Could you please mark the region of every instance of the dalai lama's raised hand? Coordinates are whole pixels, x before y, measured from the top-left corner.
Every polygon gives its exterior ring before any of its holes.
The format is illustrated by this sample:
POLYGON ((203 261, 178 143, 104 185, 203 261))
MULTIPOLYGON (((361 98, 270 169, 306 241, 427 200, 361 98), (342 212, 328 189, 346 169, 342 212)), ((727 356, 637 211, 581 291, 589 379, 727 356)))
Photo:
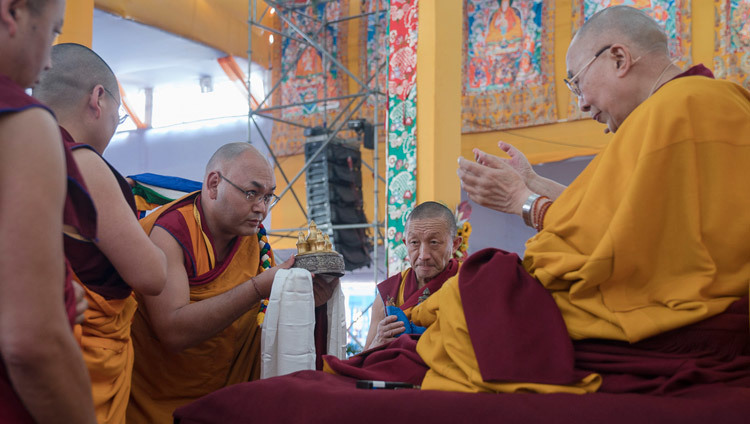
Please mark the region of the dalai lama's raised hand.
POLYGON ((459 167, 457 173, 461 181, 462 187, 467 193, 471 200, 483 206, 502 212, 521 215, 523 204, 532 192, 527 186, 522 176, 507 162, 479 150, 475 148, 475 157, 480 158, 486 164, 472 162, 462 157, 458 159, 459 167))
POLYGON ((557 182, 541 176, 535 172, 525 155, 513 146, 502 141, 498 141, 498 147, 510 156, 510 159, 505 159, 495 156, 486 154, 475 148, 475 158, 478 162, 491 167, 497 167, 497 162, 502 162, 507 164, 521 175, 527 187, 533 192, 549 198, 553 201, 557 199, 566 187, 557 182), (480 158, 478 152, 483 154, 480 158))
POLYGON ((476 164, 460 157, 458 174, 464 189, 472 200, 483 206, 507 213, 521 214, 521 206, 531 193, 536 193, 555 201, 567 186, 539 175, 534 171, 530 163, 523 153, 510 144, 500 141, 497 146, 511 157, 503 158, 489 154, 478 149, 473 149, 476 164), (518 203, 517 193, 526 193, 518 203))
POLYGON ((525 155, 513 146, 500 140, 497 145, 500 149, 510 156, 510 158, 503 158, 486 153, 476 148, 473 151, 477 163, 496 169, 501 169, 507 165, 521 176, 527 186, 531 189, 530 183, 538 177, 525 155))

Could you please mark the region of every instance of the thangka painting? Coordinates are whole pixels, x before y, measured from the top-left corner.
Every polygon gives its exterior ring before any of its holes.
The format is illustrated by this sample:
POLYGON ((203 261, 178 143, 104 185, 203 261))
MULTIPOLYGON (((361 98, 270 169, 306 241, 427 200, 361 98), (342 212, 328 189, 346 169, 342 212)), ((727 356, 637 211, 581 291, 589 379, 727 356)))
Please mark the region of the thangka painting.
POLYGON ((539 0, 466 0, 464 14, 464 60, 462 110, 462 133, 478 132, 535 125, 556 121, 556 108, 554 76, 554 2, 539 0))
POLYGON ((713 62, 713 70, 716 78, 726 79, 737 83, 750 90, 750 0, 715 0, 715 56, 713 62))
MULTIPOLYGON (((366 0, 360 3, 360 13, 367 15, 361 21, 359 39, 360 60, 359 65, 359 74, 366 83, 369 79, 368 87, 385 94, 387 90, 387 72, 388 12, 390 5, 390 0, 366 0)), ((386 97, 382 95, 368 96, 367 102, 361 108, 357 116, 365 119, 372 124, 375 120, 374 112, 376 104, 378 105, 377 127, 378 141, 383 142, 386 138, 385 124, 386 114, 386 97)))
POLYGON ((403 241, 406 216, 413 210, 416 200, 416 121, 417 101, 416 92, 418 9, 418 0, 391 0, 389 24, 388 71, 388 109, 386 154, 387 158, 387 200, 386 245, 387 267, 389 276, 408 268, 406 247, 403 241))
MULTIPOLYGON (((291 29, 282 18, 281 23, 282 31, 290 34, 295 38, 281 37, 278 49, 274 49, 273 76, 273 83, 281 82, 274 96, 274 105, 288 106, 273 112, 274 117, 297 124, 292 125, 278 121, 274 123, 271 146, 274 152, 280 156, 302 153, 304 148, 304 126, 330 126, 343 105, 337 100, 322 102, 315 101, 347 94, 347 75, 317 48, 299 41, 304 38, 291 29)), ((323 21, 334 21, 342 16, 340 2, 322 2, 318 4, 292 10, 279 11, 296 26, 306 33, 312 40, 318 43, 340 63, 346 64, 347 21, 323 26, 323 21)))
MULTIPOLYGON (((594 14, 610 6, 622 5, 631 6, 643 10, 661 24, 667 35, 670 53, 678 66, 685 68, 691 64, 691 9, 690 0, 573 0, 572 30, 573 34, 594 14)), ((571 95, 568 119, 579 119, 588 116, 578 110, 577 99, 571 95)))

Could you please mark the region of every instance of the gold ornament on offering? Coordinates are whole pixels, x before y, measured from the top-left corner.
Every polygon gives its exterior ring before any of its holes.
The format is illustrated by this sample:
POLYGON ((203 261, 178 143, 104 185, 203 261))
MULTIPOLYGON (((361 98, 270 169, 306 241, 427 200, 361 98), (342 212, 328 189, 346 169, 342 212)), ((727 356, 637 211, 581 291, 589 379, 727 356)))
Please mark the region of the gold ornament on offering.
POLYGON ((343 256, 337 252, 333 250, 328 234, 323 234, 317 227, 314 221, 311 221, 308 230, 307 237, 302 230, 298 233, 297 250, 297 255, 295 259, 294 267, 303 268, 317 275, 322 274, 338 277, 344 276, 344 263, 343 256))

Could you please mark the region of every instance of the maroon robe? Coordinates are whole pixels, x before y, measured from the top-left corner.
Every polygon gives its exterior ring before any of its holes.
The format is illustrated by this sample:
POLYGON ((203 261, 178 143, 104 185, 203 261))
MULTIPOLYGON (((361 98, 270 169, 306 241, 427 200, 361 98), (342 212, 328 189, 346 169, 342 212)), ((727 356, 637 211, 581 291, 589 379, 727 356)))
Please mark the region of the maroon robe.
MULTIPOLYGON (((64 240, 65 255, 79 280, 92 291, 100 295, 106 300, 123 299, 129 296, 133 289, 124 281, 106 255, 91 241, 86 241, 65 235, 64 240)), ((122 193, 131 209, 137 218, 137 212, 133 195, 129 185, 116 169, 102 157, 103 161, 107 164, 115 177, 122 193)), ((80 148, 87 148, 99 155, 92 147, 75 141, 68 131, 60 127, 63 142, 67 150, 73 151, 80 148)))
MULTIPOLYGON (((399 338, 388 344, 381 345, 361 353, 347 360, 341 360, 336 357, 328 355, 323 356, 323 368, 319 365, 316 369, 323 369, 328 372, 360 379, 374 379, 404 381, 419 385, 427 370, 427 367, 416 352, 416 340, 419 335, 412 335, 402 334, 399 338)), ((440 289, 445 282, 459 271, 460 265, 456 259, 450 259, 445 269, 426 284, 423 289, 419 290, 415 274, 412 269, 407 269, 405 278, 401 272, 394 275, 379 284, 377 288, 384 303, 397 298, 403 279, 404 289, 404 303, 398 307, 406 311, 419 304, 428 296, 440 289)))
MULTIPOLYGON (((67 196, 65 202, 63 214, 63 222, 67 228, 77 231, 82 237, 92 239, 96 236, 96 212, 79 171, 69 151, 65 150, 67 177, 67 196)), ((10 115, 32 108, 42 108, 54 116, 51 110, 32 97, 27 95, 24 89, 4 75, 0 75, 0 116, 10 115)), ((34 422, 12 387, 4 364, 0 362, 0 416, 4 422, 34 422)), ((72 283, 72 277, 70 265, 66 259, 64 264, 66 271, 64 282, 64 300, 69 323, 73 326, 76 314, 76 303, 72 283)))
POLYGON ((378 284, 377 288, 384 303, 388 305, 390 300, 395 301, 398 297, 402 279, 405 286, 403 291, 404 303, 398 306, 405 311, 420 303, 426 297, 440 289, 445 281, 456 274, 460 265, 456 259, 450 259, 444 270, 427 283, 422 290, 418 290, 418 283, 415 274, 411 268, 406 270, 406 274, 405 279, 400 272, 392 276, 378 284))

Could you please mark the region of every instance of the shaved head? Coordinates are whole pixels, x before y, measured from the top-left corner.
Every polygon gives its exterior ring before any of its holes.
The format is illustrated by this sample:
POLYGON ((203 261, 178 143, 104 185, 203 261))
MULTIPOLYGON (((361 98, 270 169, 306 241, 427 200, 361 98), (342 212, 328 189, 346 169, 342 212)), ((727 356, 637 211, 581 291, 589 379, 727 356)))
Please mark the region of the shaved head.
POLYGON ((444 271, 461 242, 461 238, 457 236, 457 228, 454 216, 451 210, 444 205, 433 201, 420 203, 407 217, 404 241, 406 245, 408 258, 418 283, 420 287, 444 271))
POLYGON ((631 47, 643 52, 657 51, 668 55, 668 39, 666 34, 655 20, 642 11, 628 6, 612 6, 596 13, 576 32, 573 43, 597 43, 603 45, 622 40, 623 37, 631 42, 631 47))
POLYGON ((249 143, 243 142, 236 142, 234 143, 229 143, 222 146, 215 152, 209 160, 206 166, 206 174, 207 174, 213 171, 221 171, 229 163, 243 154, 250 154, 262 158, 267 164, 267 161, 257 149, 249 143))
POLYGON ((627 6, 613 6, 596 13, 588 20, 574 36, 566 55, 568 85, 578 100, 579 108, 584 112, 590 112, 593 119, 608 126, 605 132, 616 132, 632 111, 652 95, 659 86, 679 74, 682 70, 673 64, 668 49, 668 39, 658 22, 640 10, 627 6))
POLYGON ((37 14, 39 14, 47 4, 50 0, 27 0, 28 9, 37 14))
POLYGON ((245 142, 238 142, 222 145, 210 158, 207 165, 202 187, 201 203, 206 214, 208 225, 214 237, 228 240, 238 235, 246 235, 257 234, 261 224, 269 212, 269 204, 276 186, 273 168, 263 154, 250 144, 245 142))
POLYGON ((53 108, 63 108, 88 95, 95 86, 100 84, 113 96, 119 101, 119 89, 116 77, 111 69, 101 57, 92 50, 85 46, 73 43, 64 43, 53 46, 51 52, 51 58, 52 68, 42 73, 39 83, 33 89, 33 95, 41 101, 53 108))
POLYGON ((409 223, 417 220, 437 218, 443 221, 446 229, 451 237, 457 234, 457 225, 452 211, 444 205, 440 203, 431 201, 427 201, 420 204, 408 215, 406 225, 408 228, 409 223))

